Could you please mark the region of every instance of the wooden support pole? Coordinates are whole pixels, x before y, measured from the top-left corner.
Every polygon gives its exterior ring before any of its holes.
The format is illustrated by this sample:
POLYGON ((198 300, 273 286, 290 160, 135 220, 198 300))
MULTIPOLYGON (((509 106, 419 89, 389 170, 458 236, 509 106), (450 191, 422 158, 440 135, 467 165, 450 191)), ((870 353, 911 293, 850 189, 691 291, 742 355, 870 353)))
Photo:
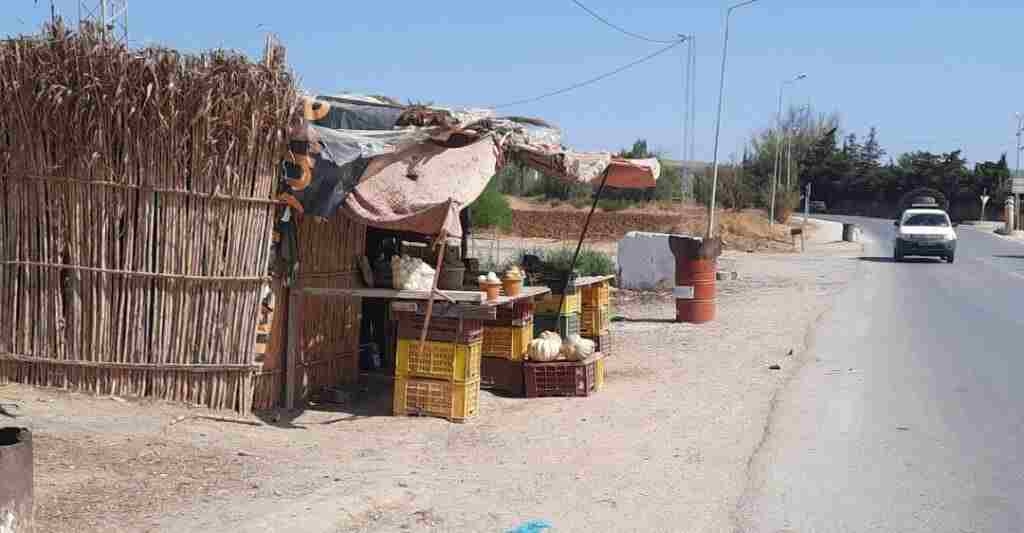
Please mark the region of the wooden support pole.
POLYGON ((446 250, 447 236, 443 229, 439 236, 440 242, 440 248, 436 264, 436 269, 428 302, 423 328, 420 335, 420 342, 418 348, 418 356, 422 357, 427 334, 429 328, 434 302, 434 297, 438 291, 438 284, 446 250))
POLYGON ((301 282, 297 282, 290 289, 288 298, 287 327, 287 346, 285 383, 285 407, 290 410, 295 408, 295 399, 298 379, 297 372, 301 338, 301 329, 300 325, 302 305, 304 298, 301 282))

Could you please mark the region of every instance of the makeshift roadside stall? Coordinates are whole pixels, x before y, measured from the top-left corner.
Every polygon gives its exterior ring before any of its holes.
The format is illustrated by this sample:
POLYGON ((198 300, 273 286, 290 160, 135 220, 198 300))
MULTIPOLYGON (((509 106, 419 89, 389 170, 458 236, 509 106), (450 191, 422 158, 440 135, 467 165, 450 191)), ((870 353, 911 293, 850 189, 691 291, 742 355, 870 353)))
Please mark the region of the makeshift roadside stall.
MULTIPOLYGON (((563 179, 597 185, 595 204, 606 186, 653 188, 659 170, 656 160, 628 161, 605 153, 579 154, 561 147, 558 130, 535 119, 494 117, 489 111, 458 111, 420 106, 401 106, 387 99, 345 95, 312 99, 305 106, 304 120, 292 125, 291 155, 286 163, 280 199, 289 206, 281 213, 279 243, 296 241, 294 217, 331 217, 336 212, 374 231, 372 256, 360 258, 362 286, 321 287, 304 284, 301 258, 279 249, 289 280, 288 348, 286 356, 285 406, 293 407, 311 392, 311 384, 299 366, 303 344, 308 342, 298 330, 307 323, 301 313, 304 298, 335 298, 376 303, 372 321, 390 320, 388 340, 373 336, 377 351, 372 359, 394 365, 394 414, 423 414, 461 421, 476 414, 480 384, 518 395, 586 395, 597 389, 600 355, 593 344, 607 341, 607 329, 588 322, 596 341, 583 340, 580 334, 581 293, 609 278, 578 285, 567 272, 551 274, 544 284, 523 286, 527 274, 516 269, 475 279, 476 267, 455 242, 466 233, 464 210, 477 198, 500 167, 511 159, 563 179), (556 352, 536 368, 533 390, 526 360, 535 335, 534 307, 540 317, 553 308, 555 320, 542 323, 539 333, 559 336, 556 352), (562 374, 576 373, 566 365, 587 368, 582 392, 573 380, 568 387, 551 383, 562 374), (413 254, 409 239, 426 243, 413 254), (383 243, 390 235, 396 244, 384 251, 383 243)), ((599 321, 608 318, 598 312, 587 315, 599 321)), ((589 215, 576 254, 589 225, 589 215)))
MULTIPOLYGON (((562 146, 559 130, 537 119, 497 116, 490 111, 403 105, 387 98, 350 95, 303 98, 285 63, 284 48, 271 43, 262 64, 222 51, 191 55, 158 48, 129 49, 90 24, 72 32, 57 22, 38 35, 15 37, 0 43, 0 63, 10 83, 0 84, 0 201, 10 215, 0 218, 0 303, 17 311, 0 315, 0 384, 10 381, 128 397, 150 397, 242 412, 297 405, 320 390, 352 384, 360 378, 360 353, 376 356, 399 376, 415 357, 455 367, 459 347, 468 347, 462 383, 471 383, 479 371, 476 356, 507 356, 514 379, 533 340, 533 300, 552 289, 564 299, 569 275, 521 288, 529 271, 476 280, 478 266, 454 243, 468 231, 466 210, 502 166, 511 160, 553 176, 598 186, 651 187, 658 175, 657 161, 628 161, 603 153, 577 153, 562 146), (431 342, 452 342, 455 348, 428 350, 431 342), (486 328, 516 328, 488 337, 486 328)), ((415 403, 437 397, 429 387, 420 395, 406 392, 400 412, 431 411, 415 403)), ((569 358, 550 337, 543 350, 546 359, 569 358)), ((594 348, 577 342, 573 358, 594 348)))

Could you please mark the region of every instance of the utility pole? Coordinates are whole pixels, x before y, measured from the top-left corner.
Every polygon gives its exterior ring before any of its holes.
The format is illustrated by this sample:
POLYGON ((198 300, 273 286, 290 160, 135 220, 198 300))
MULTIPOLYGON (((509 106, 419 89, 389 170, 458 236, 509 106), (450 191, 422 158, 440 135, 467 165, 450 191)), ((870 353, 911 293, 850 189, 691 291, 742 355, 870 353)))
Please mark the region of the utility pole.
POLYGON ((86 22, 92 22, 98 25, 104 37, 112 37, 116 40, 126 44, 128 40, 128 0, 79 0, 79 23, 86 22))
POLYGON ((689 44, 688 49, 690 53, 689 60, 689 84, 691 88, 689 95, 689 127, 691 133, 689 139, 689 152, 687 158, 690 161, 695 160, 695 136, 696 130, 695 126, 696 108, 696 75, 697 71, 696 62, 696 48, 695 35, 691 34, 689 37, 689 44))
MULTIPOLYGON (((1015 181, 1020 178, 1021 166, 1022 136, 1022 132, 1024 132, 1024 114, 1017 112, 1015 115, 1017 119, 1016 140, 1016 161, 1014 174, 1011 180, 1011 192, 1016 188, 1013 185, 1015 181)), ((1015 226, 1008 229, 1011 230, 1019 229, 1021 224, 1020 219, 1020 196, 1015 191, 1013 195, 1015 199, 1014 206, 1018 210, 1015 219, 1015 226)))
POLYGON ((681 40, 687 41, 686 55, 683 59, 683 129, 681 152, 681 166, 680 170, 681 178, 681 195, 684 200, 693 196, 693 187, 694 171, 687 166, 687 162, 693 160, 693 153, 695 138, 694 118, 695 112, 694 102, 695 92, 695 62, 694 35, 680 35, 681 40))
POLYGON ((811 195, 811 191, 812 187, 811 182, 807 182, 806 189, 804 200, 804 223, 809 216, 809 204, 811 195))
POLYGON ((713 146, 712 179, 712 185, 708 209, 708 224, 706 232, 706 238, 711 239, 714 233, 714 215, 718 174, 718 156, 721 120, 725 82, 726 63, 729 37, 729 21, 732 13, 735 9, 752 4, 758 0, 746 0, 729 7, 726 13, 719 87, 715 130, 713 146))
MULTIPOLYGON (((789 191, 793 183, 792 180, 792 168, 793 158, 792 154, 793 146, 793 137, 806 131, 806 126, 799 123, 794 127, 792 129, 791 134, 787 136, 787 150, 786 183, 786 190, 789 191)), ((800 108, 801 116, 802 118, 805 112, 809 112, 809 103, 808 105, 800 108)))
POLYGON ((778 133, 783 136, 776 140, 776 152, 775 163, 771 188, 770 208, 769 219, 769 228, 773 228, 775 216, 776 190, 780 175, 780 169, 782 154, 782 144, 785 137, 782 124, 782 106, 784 89, 789 85, 806 78, 807 74, 799 74, 791 79, 783 81, 779 89, 777 115, 777 123, 778 133))
POLYGON ((792 164, 792 146, 793 144, 792 139, 794 132, 790 132, 786 139, 787 152, 786 159, 786 173, 785 190, 788 192, 791 186, 792 164))

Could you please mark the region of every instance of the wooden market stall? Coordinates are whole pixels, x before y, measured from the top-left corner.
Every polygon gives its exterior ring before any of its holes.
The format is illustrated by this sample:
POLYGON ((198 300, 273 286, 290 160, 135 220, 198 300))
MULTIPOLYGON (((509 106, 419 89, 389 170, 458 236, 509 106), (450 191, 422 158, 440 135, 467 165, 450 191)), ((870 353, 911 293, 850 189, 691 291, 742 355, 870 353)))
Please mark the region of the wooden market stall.
MULTIPOLYGON (((369 228, 434 242, 463 237, 464 212, 504 163, 513 160, 570 181, 613 186, 651 186, 658 173, 657 161, 627 161, 605 153, 576 153, 562 145, 558 129, 539 120, 497 116, 492 112, 399 104, 391 99, 351 95, 303 98, 285 65, 282 49, 269 47, 263 63, 224 50, 192 55, 154 48, 135 50, 106 39, 98 28, 86 25, 75 32, 57 24, 38 35, 13 38, 0 43, 0 173, 0 281, 0 341, 0 380, 117 395, 158 398, 238 411, 300 405, 317 389, 359 380, 361 332, 369 318, 365 301, 418 306, 394 316, 423 316, 419 344, 444 331, 453 312, 464 321, 476 316, 495 336, 481 342, 481 356, 521 361, 534 330, 532 301, 548 291, 573 292, 546 284, 525 289, 522 296, 491 302, 472 301, 480 292, 427 291, 427 308, 419 309, 424 294, 375 292, 363 278, 369 228)), ((555 331, 565 302, 555 304, 555 331)))

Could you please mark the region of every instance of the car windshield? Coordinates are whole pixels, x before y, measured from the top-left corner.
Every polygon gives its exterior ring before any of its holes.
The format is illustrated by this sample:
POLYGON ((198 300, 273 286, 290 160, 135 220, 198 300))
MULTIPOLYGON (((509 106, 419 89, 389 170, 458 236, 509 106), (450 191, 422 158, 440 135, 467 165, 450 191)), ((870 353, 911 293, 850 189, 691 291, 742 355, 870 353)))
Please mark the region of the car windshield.
POLYGON ((942 214, 927 213, 923 214, 918 214, 910 215, 902 224, 906 226, 920 226, 943 227, 949 226, 948 218, 942 214))

